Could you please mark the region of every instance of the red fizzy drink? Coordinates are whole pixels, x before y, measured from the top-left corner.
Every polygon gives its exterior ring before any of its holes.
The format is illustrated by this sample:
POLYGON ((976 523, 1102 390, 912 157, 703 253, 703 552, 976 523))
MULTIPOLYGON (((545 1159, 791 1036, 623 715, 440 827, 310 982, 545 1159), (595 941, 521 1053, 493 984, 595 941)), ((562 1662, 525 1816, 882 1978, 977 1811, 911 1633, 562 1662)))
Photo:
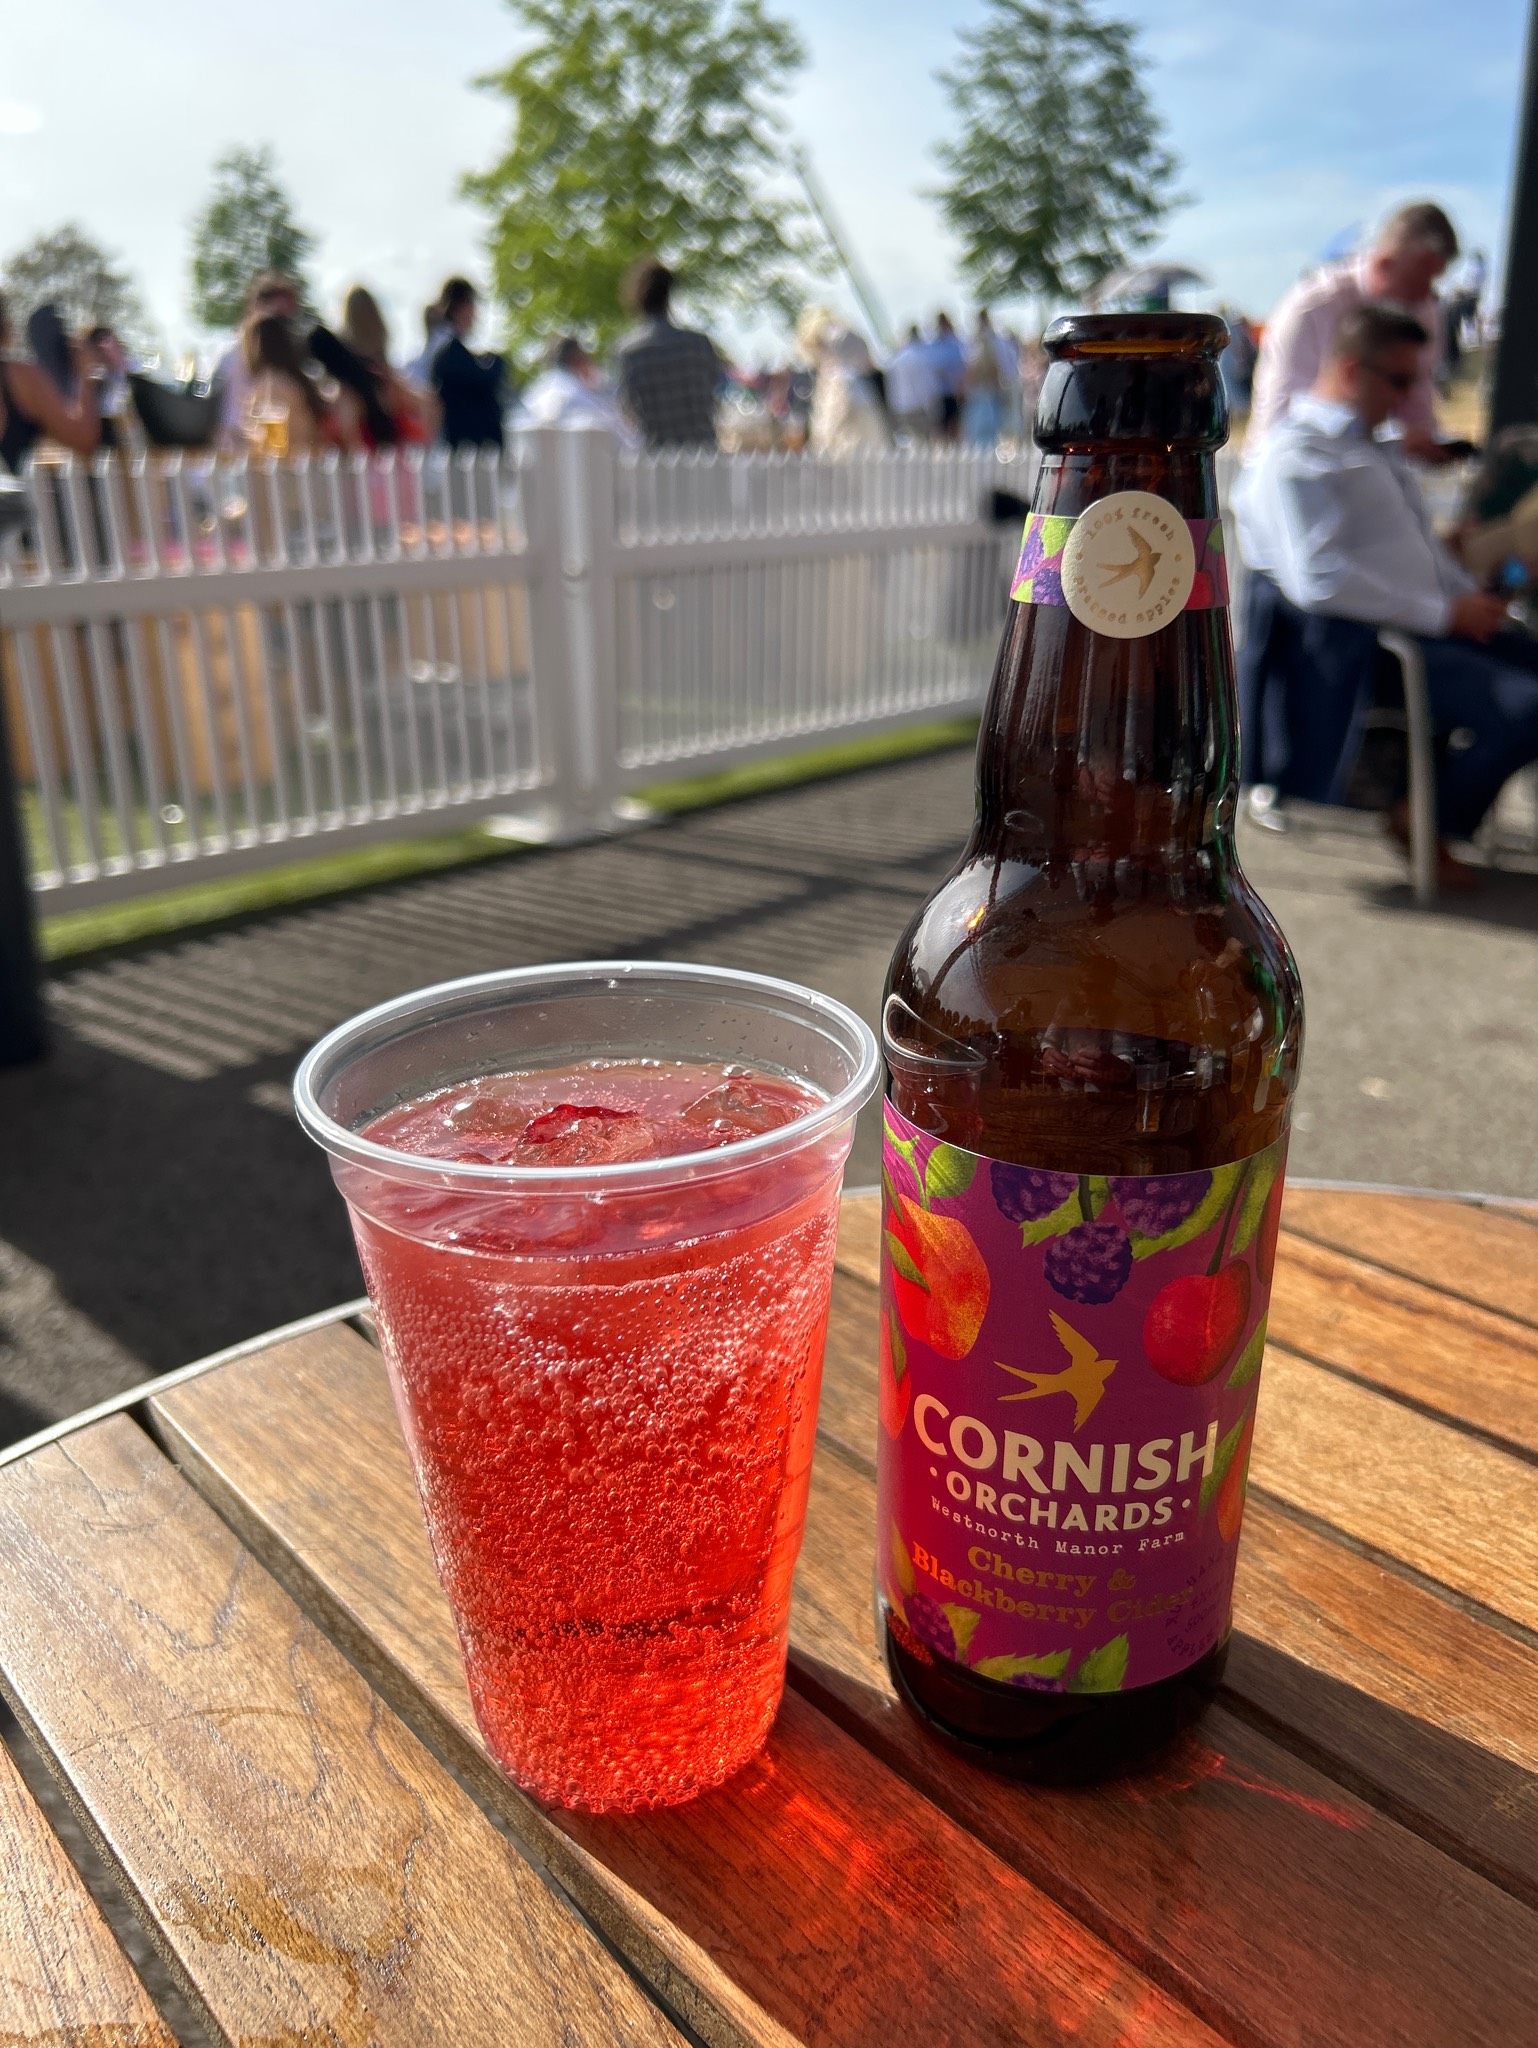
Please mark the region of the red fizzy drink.
MULTIPOLYGON (((598 1201, 470 1195, 381 1182, 370 1194, 343 1182, 441 1577, 454 1610, 476 1717, 494 1757, 521 1784, 551 1803, 622 1809, 675 1801, 723 1781, 762 1746, 783 1690, 792 1574, 805 1513, 832 1268, 842 1156, 816 1146, 715 1181, 598 1201)), ((396 1152, 496 1167, 606 1167, 708 1151, 785 1126, 822 1103, 817 1092, 777 1075, 695 1063, 590 1061, 555 1070, 489 1076, 441 1089, 371 1121, 361 1135, 396 1152)))

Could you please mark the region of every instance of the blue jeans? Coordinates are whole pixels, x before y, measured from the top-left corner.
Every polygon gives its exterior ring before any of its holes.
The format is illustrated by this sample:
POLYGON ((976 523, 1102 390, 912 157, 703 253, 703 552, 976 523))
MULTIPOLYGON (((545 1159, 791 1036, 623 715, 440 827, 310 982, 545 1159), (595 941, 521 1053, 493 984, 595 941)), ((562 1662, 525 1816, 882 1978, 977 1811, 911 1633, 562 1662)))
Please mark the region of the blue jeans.
MULTIPOLYGON (((1359 749, 1364 715, 1385 694, 1375 626, 1303 612, 1291 604, 1264 575, 1252 574, 1247 587, 1244 642, 1238 665, 1241 724, 1241 781, 1274 783, 1283 794, 1328 804, 1343 802, 1359 749)), ((1513 631, 1482 645, 1455 638, 1422 638, 1433 729, 1439 740, 1437 784, 1439 829, 1453 838, 1469 838, 1509 777, 1538 757, 1538 640, 1513 631), (1444 744, 1455 733, 1462 744, 1444 744)))
POLYGON ((1440 751, 1437 770, 1438 821, 1443 832, 1453 838, 1470 838, 1509 777, 1538 758, 1538 641, 1519 633, 1502 633, 1483 645, 1455 638, 1423 639, 1432 724, 1439 737, 1455 734, 1466 743, 1440 751))

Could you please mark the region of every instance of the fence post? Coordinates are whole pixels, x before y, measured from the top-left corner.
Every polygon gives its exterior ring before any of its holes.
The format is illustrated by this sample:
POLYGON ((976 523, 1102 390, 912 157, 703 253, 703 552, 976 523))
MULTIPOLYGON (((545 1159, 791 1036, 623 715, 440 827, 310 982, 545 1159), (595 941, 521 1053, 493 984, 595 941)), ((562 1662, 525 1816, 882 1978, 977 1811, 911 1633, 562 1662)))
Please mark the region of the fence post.
POLYGON ((568 840, 614 830, 619 783, 614 584, 615 447, 604 428, 548 428, 533 429, 536 457, 535 542, 541 565, 530 599, 537 710, 554 775, 553 836, 568 840))
POLYGON ((34 934, 32 894, 23 848, 19 803, 11 759, 4 694, 0 691, 0 1066, 19 1064, 42 1056, 46 1043, 38 962, 34 934))

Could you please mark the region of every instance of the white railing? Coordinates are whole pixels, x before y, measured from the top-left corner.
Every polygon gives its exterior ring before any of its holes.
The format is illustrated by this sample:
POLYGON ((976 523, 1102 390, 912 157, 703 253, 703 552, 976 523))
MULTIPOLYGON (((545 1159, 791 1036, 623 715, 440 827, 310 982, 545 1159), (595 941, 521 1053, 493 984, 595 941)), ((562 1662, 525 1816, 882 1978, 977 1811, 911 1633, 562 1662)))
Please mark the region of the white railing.
POLYGON ((995 485, 1026 494, 1029 458, 941 448, 835 464, 798 456, 622 455, 605 433, 545 430, 522 436, 501 459, 335 458, 289 464, 220 458, 66 461, 33 470, 30 532, 0 560, 0 708, 8 717, 36 888, 53 906, 80 905, 225 870, 515 811, 533 833, 566 836, 608 827, 624 794, 647 784, 833 735, 870 732, 980 704, 997 638, 1016 533, 985 516, 995 485))

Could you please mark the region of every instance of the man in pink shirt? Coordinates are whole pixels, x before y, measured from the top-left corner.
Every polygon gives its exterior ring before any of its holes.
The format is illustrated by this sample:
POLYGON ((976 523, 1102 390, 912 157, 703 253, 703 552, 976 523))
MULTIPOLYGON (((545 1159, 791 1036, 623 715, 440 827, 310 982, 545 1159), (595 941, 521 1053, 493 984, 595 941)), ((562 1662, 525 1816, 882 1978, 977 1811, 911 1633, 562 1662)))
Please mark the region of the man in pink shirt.
POLYGON ((1456 234, 1446 214, 1436 204, 1421 202, 1401 208, 1384 223, 1367 252, 1303 280, 1284 297, 1266 325, 1255 374, 1246 449, 1252 452, 1286 411, 1295 396, 1310 389, 1327 362, 1334 332, 1343 315, 1369 302, 1391 302, 1411 314, 1429 333, 1414 386, 1400 408, 1405 453, 1420 462, 1438 463, 1448 459, 1438 438, 1432 375, 1442 355, 1442 310, 1431 288, 1459 251, 1456 234))

